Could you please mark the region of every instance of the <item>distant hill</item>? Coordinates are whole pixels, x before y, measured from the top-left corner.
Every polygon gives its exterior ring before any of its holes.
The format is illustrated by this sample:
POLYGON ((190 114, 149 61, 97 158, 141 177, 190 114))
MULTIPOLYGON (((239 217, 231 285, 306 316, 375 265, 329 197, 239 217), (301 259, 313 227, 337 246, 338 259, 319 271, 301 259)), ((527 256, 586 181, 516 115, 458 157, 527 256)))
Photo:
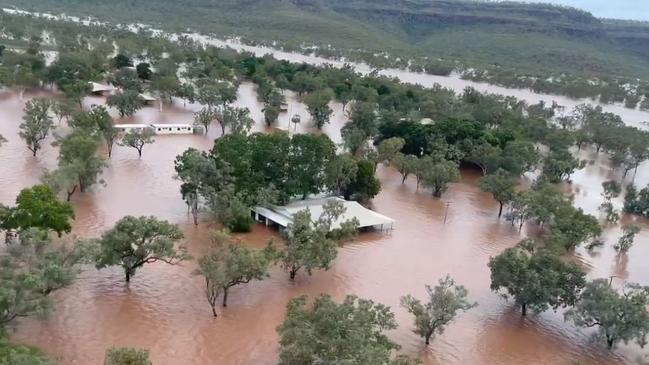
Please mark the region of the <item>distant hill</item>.
POLYGON ((535 74, 563 72, 584 75, 635 77, 649 80, 649 23, 598 19, 587 12, 573 8, 549 5, 455 0, 163 0, 0 0, 0 3, 25 9, 97 16, 113 22, 145 22, 171 30, 190 28, 222 35, 236 35, 259 41, 275 40, 288 44, 313 43, 333 46, 342 49, 366 49, 372 51, 383 51, 406 56, 428 56, 460 61, 471 66, 496 65, 522 73, 535 74))

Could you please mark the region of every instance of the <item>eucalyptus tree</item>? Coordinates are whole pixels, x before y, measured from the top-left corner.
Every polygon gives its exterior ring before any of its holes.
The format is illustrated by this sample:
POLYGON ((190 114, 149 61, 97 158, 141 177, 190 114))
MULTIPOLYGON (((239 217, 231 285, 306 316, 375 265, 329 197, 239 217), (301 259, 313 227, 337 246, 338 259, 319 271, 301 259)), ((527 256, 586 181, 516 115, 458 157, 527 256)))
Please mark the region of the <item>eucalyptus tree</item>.
POLYGON ((429 345, 432 337, 436 334, 442 334, 448 324, 452 322, 457 315, 459 311, 465 311, 470 309, 478 304, 467 301, 468 291, 463 286, 457 285, 453 279, 447 275, 444 279, 440 279, 438 285, 433 288, 426 286, 428 297, 428 301, 423 304, 420 300, 408 295, 401 298, 401 305, 410 313, 415 316, 415 327, 414 332, 424 338, 426 345, 429 345))
POLYGON ((104 233, 98 241, 99 248, 95 260, 96 267, 99 269, 111 266, 121 266, 124 271, 126 282, 129 282, 138 269, 147 264, 158 262, 163 262, 171 265, 175 265, 189 258, 183 246, 175 247, 175 243, 184 237, 183 232, 177 226, 153 217, 140 217, 126 216, 118 221, 113 228, 104 233))
POLYGON ((24 113, 23 120, 19 127, 20 128, 19 135, 26 143, 28 148, 32 153, 34 157, 42 147, 41 143, 48 136, 50 131, 53 126, 53 121, 49 114, 49 110, 51 105, 50 101, 46 99, 34 99, 27 102, 24 113))

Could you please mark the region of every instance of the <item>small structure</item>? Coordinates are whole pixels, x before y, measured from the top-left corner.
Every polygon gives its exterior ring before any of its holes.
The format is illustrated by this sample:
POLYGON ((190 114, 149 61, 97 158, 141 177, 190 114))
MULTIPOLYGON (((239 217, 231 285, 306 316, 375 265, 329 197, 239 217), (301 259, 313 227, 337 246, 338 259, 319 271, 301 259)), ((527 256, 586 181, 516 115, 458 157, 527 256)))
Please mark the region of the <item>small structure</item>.
POLYGON ((202 133, 202 129, 196 129, 194 125, 188 124, 116 124, 114 127, 120 132, 125 133, 129 132, 133 130, 139 130, 150 129, 156 134, 161 134, 159 135, 168 134, 197 134, 202 133))
POLYGON ((114 126, 118 131, 123 133, 127 133, 133 130, 143 130, 148 128, 152 128, 149 125, 145 124, 115 124, 114 126))
POLYGON ((190 124, 151 124, 150 126, 154 129, 156 134, 194 134, 194 126, 190 124))
POLYGON ((346 211, 332 225, 332 229, 340 228, 341 223, 353 218, 357 219, 359 223, 359 229, 372 228, 382 230, 392 230, 395 220, 364 207, 357 202, 353 201, 347 201, 338 197, 321 198, 291 201, 288 205, 282 206, 260 207, 262 206, 253 207, 252 210, 256 221, 263 222, 267 225, 274 224, 284 229, 293 221, 293 217, 296 213, 305 209, 309 209, 315 220, 323 213, 324 205, 331 200, 341 201, 346 211))
POLYGON ((148 94, 142 93, 139 94, 139 95, 142 100, 143 100, 145 105, 152 105, 157 99, 152 96, 148 94))
POLYGON ((289 108, 289 107, 288 103, 284 102, 283 101, 280 105, 280 111, 283 112, 287 112, 289 108))
POLYGON ((94 82, 90 82, 91 89, 91 93, 98 96, 103 96, 107 95, 111 93, 116 89, 110 85, 106 85, 94 82))
POLYGON ((434 124, 434 123, 433 119, 429 118, 423 118, 420 120, 420 124, 425 125, 429 125, 434 124))

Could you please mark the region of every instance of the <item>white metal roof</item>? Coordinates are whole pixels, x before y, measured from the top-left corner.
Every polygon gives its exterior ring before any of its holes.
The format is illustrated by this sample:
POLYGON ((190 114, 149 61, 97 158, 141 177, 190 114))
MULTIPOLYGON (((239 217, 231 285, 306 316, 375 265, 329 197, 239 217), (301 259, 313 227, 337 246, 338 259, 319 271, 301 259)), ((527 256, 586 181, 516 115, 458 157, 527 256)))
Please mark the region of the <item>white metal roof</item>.
POLYGON ((157 99, 152 96, 147 94, 142 93, 138 95, 144 100, 147 101, 156 101, 157 99))
POLYGON ((114 127, 117 128, 148 128, 151 126, 144 124, 115 124, 114 127))
POLYGON ((193 128, 193 125, 191 124, 170 124, 156 123, 152 123, 151 126, 154 127, 162 127, 181 128, 193 128))
POLYGON ((109 85, 106 85, 94 82, 90 82, 91 88, 92 86, 92 91, 93 93, 100 92, 112 91, 116 89, 115 88, 109 85))
POLYGON ((293 217, 296 213, 305 209, 309 209, 314 220, 318 218, 322 213, 324 209, 324 205, 330 200, 336 200, 342 202, 346 209, 339 219, 332 224, 332 228, 339 228, 341 223, 346 221, 355 217, 359 222, 359 228, 393 224, 395 220, 364 207, 357 202, 353 201, 349 201, 336 197, 329 197, 327 198, 311 199, 294 201, 284 206, 273 206, 268 208, 260 207, 254 207, 253 210, 281 226, 285 227, 293 221, 293 217))

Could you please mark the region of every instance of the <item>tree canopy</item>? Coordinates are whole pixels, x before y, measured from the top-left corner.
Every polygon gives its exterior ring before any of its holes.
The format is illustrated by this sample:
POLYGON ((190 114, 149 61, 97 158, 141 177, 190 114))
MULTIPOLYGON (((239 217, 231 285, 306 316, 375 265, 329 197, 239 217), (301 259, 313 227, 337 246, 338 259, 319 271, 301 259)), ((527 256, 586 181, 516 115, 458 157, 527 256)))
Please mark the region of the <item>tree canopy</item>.
POLYGON ((527 249, 521 247, 507 248, 503 253, 491 259, 488 265, 491 270, 491 289, 496 292, 501 292, 503 297, 513 299, 521 308, 522 314, 526 316, 528 308, 536 312, 541 312, 550 308, 554 309, 574 305, 578 298, 579 293, 585 284, 585 274, 576 264, 566 263, 552 253, 545 251, 531 252, 527 249))
POLYGON ((449 323, 453 321, 459 311, 465 311, 477 305, 467 300, 468 292, 463 286, 456 285, 453 279, 447 275, 446 278, 439 280, 439 284, 433 288, 426 286, 429 301, 423 304, 420 300, 408 295, 401 298, 401 305, 410 313, 415 316, 415 327, 414 332, 424 338, 427 346, 430 342, 431 338, 436 334, 442 334, 449 323))
POLYGON ((280 339, 280 365, 296 364, 340 364, 345 363, 386 365, 390 363, 391 351, 398 348, 383 332, 397 328, 393 313, 386 306, 353 296, 349 296, 340 304, 335 303, 329 296, 323 295, 315 299, 313 305, 307 306, 307 297, 302 297, 291 300, 287 307, 286 319, 278 328, 280 339))
POLYGON ((649 302, 648 289, 633 285, 627 285, 620 293, 612 287, 607 279, 597 279, 587 284, 584 289, 574 307, 565 314, 566 319, 573 321, 577 326, 589 328, 595 327, 597 330, 593 336, 597 339, 604 340, 610 350, 621 342, 626 344, 633 341, 643 347, 646 343, 646 338, 649 331, 649 314, 646 309, 649 302))
POLYGON ((184 246, 175 247, 175 243, 185 236, 177 226, 153 217, 140 217, 126 216, 118 221, 113 228, 104 233, 98 242, 99 248, 96 259, 96 267, 99 269, 110 266, 119 265, 124 269, 126 282, 129 282, 137 269, 147 264, 159 261, 174 265, 188 258, 184 246))

